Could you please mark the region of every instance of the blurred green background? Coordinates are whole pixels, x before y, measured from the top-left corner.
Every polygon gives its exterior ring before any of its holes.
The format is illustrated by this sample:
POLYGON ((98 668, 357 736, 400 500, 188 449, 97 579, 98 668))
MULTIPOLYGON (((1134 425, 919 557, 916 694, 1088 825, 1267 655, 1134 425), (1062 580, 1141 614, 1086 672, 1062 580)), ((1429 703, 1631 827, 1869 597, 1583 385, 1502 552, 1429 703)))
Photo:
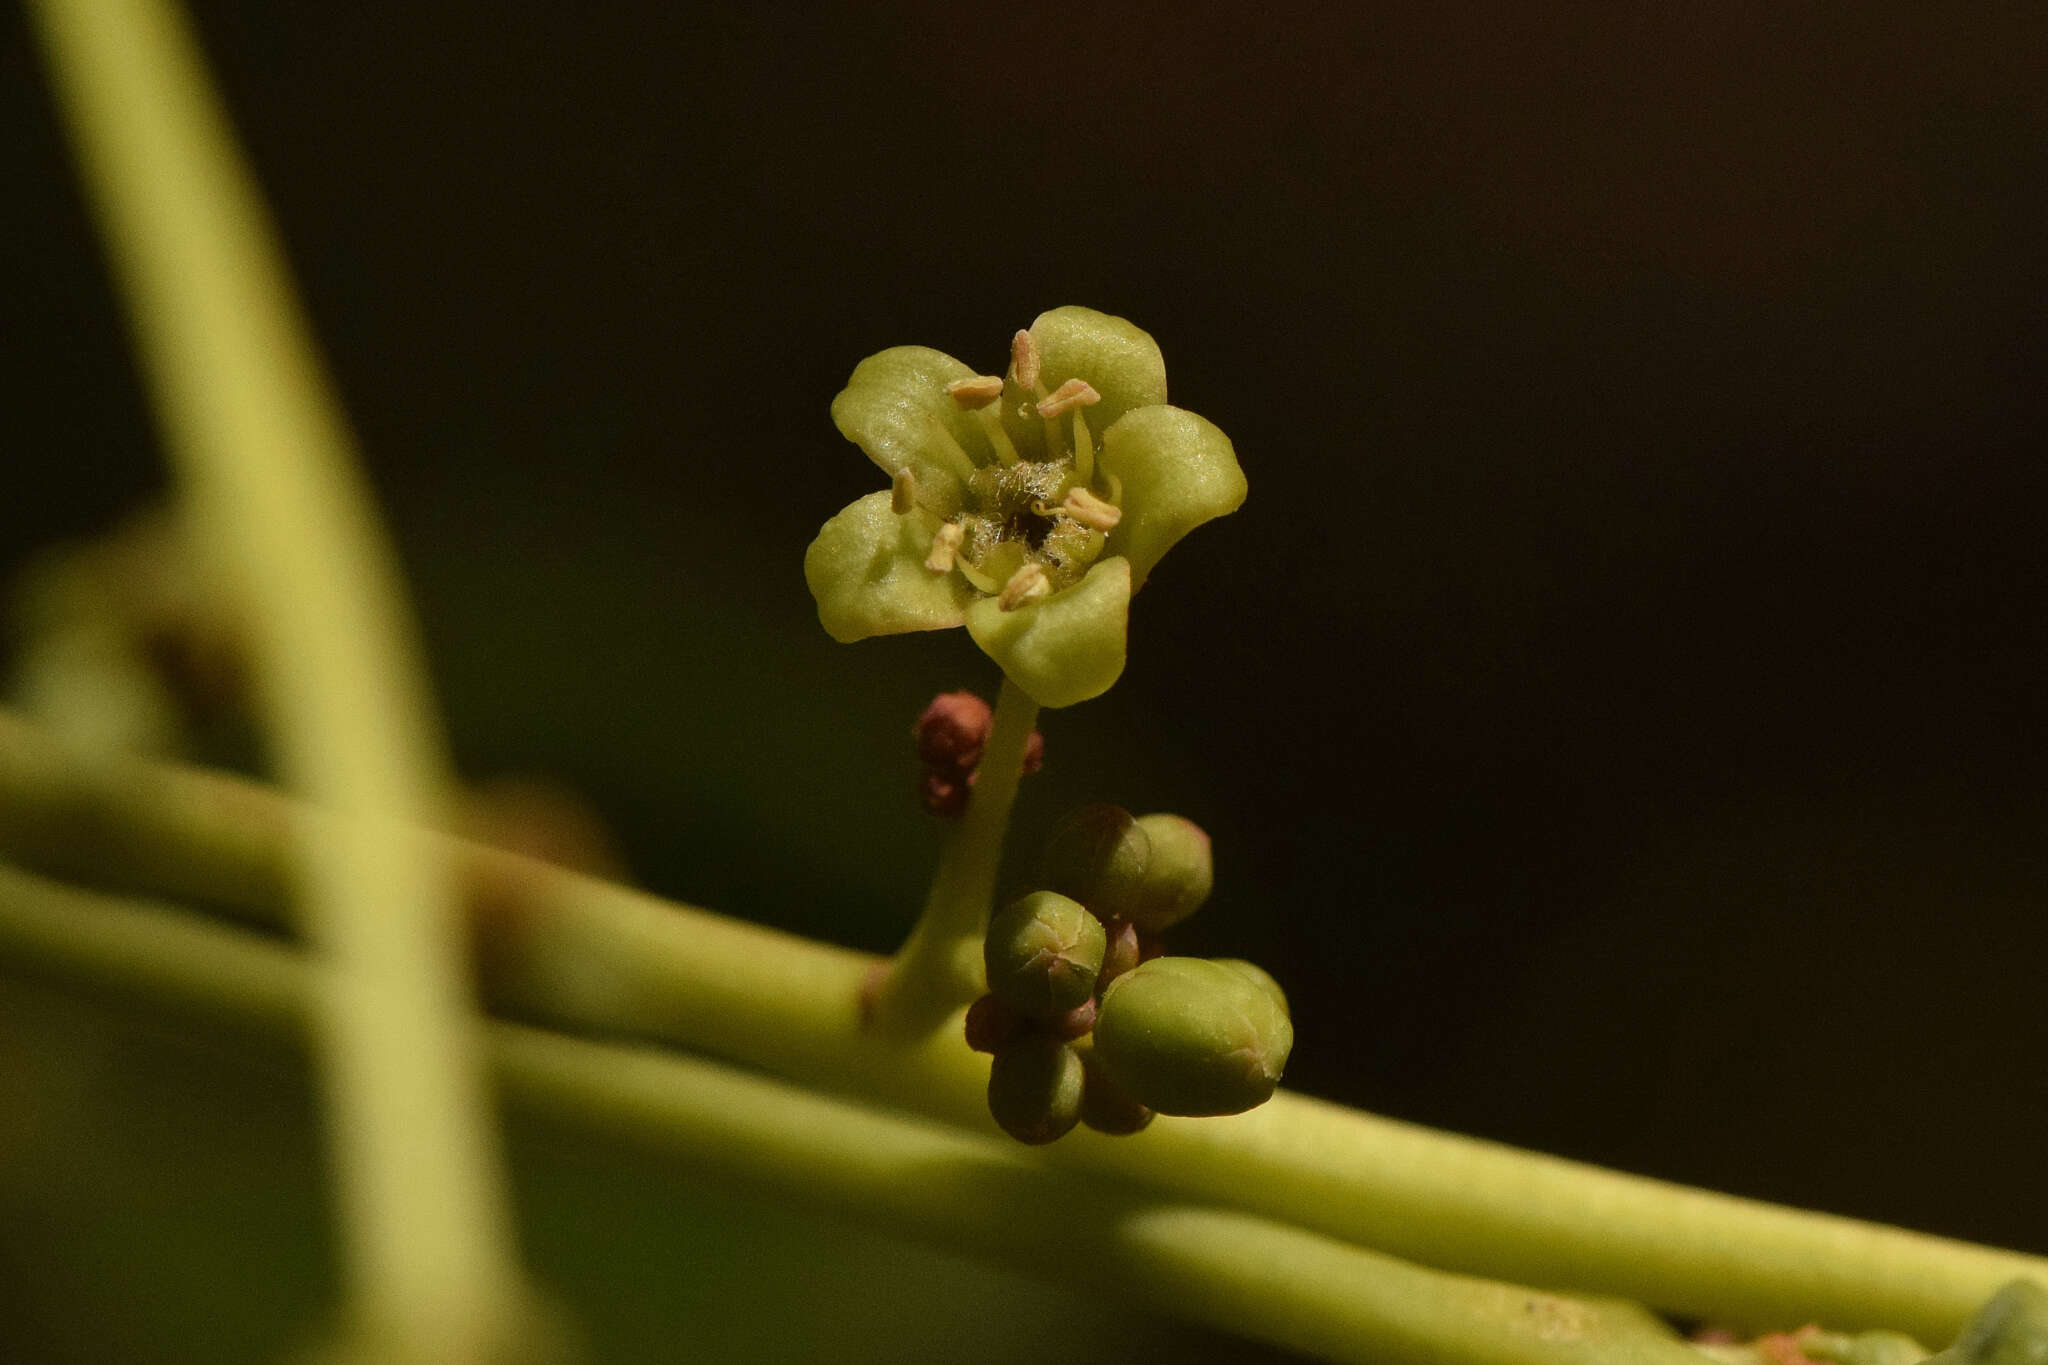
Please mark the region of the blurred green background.
MULTIPOLYGON (((1184 950, 1255 957, 1290 989, 1300 1034, 1289 1083, 1378 1111, 1691 1182, 2045 1252, 2042 963, 2048 955, 2043 418, 2048 147, 2041 7, 1331 6, 1251 11, 1215 2, 1063 14, 927 4, 495 6, 199 6, 201 30, 281 223, 408 567, 464 773, 548 773, 595 803, 638 880, 663 893, 876 950, 908 927, 937 839, 915 804, 907 724, 935 690, 996 685, 964 634, 833 645, 816 626, 799 559, 820 522, 879 478, 825 415, 852 364, 881 346, 917 341, 989 370, 1039 309, 1074 301, 1130 316, 1162 342, 1176 399, 1230 432, 1252 484, 1247 507, 1177 549, 1134 608, 1129 673, 1107 699, 1046 717, 1048 768, 1026 786, 1015 848, 1082 799, 1185 812, 1217 836, 1218 894, 1180 936, 1184 950)), ((269 1359, 324 1308, 329 1268, 309 1099, 290 1068, 166 1019, 126 1019, 0 977, 0 1360, 269 1359)), ((517 1140, 529 1254, 614 1359, 1040 1359, 1045 1296, 955 1262, 669 1183, 556 1133, 517 1140)), ((19 15, 0 41, 10 429, 0 471, 0 574, 54 544, 102 533, 162 485, 161 460, 116 306, 19 15)), ((1104 1357, 1158 1326, 1078 1304, 1104 1357)))

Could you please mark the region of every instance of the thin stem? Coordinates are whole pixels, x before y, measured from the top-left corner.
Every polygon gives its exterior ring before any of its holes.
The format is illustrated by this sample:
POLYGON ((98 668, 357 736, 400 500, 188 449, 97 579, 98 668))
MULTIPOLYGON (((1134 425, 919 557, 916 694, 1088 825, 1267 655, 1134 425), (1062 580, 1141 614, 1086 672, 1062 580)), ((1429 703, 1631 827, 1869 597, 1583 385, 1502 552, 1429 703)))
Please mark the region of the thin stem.
POLYGON ((870 1020, 879 1033, 908 1039, 936 1028, 982 990, 981 944, 990 916, 1010 815, 1039 705, 1008 679, 1004 679, 967 807, 947 836, 921 918, 870 995, 870 1020))
POLYGON ((401 830, 436 818, 445 779, 397 573, 356 468, 348 434, 295 301, 280 249, 176 0, 39 0, 33 6, 87 186, 96 203, 190 510, 224 552, 226 577, 244 593, 267 727, 290 784, 343 815, 296 849, 307 924, 332 972, 316 998, 357 1323, 365 1337, 412 1359, 463 1362, 488 1359, 519 1295, 508 1216, 474 1048, 446 871, 401 830))
MULTIPOLYGON (((1285 1092, 1252 1113, 1229 1119, 1159 1120, 1138 1136, 1113 1140, 1080 1130, 1045 1150, 1045 1161, 1248 1212, 1450 1270, 1634 1299, 1683 1315, 1764 1326, 1894 1327, 1929 1342, 1948 1341, 1991 1292, 2017 1276, 2048 1281, 2048 1260, 1666 1184, 1410 1125, 1285 1092)), ((774 1072, 805 1084, 903 1107, 992 1135, 983 1099, 988 1066, 949 1031, 900 1042, 860 1028, 851 1000, 876 958, 720 916, 457 840, 437 839, 469 891, 491 992, 499 1007, 587 1031, 673 1043, 774 1072)), ((82 880, 203 900, 273 924, 286 920, 277 880, 295 833, 319 822, 303 808, 253 785, 158 764, 70 767, 37 731, 0 713, 0 853, 82 880)))
MULTIPOLYGON (((1252 1215, 1160 1200, 1098 1176, 1048 1166, 1024 1149, 835 1100, 702 1059, 583 1040, 505 1022, 487 1028, 486 1046, 507 1106, 558 1128, 652 1151, 695 1179, 735 1188, 1101 1294, 1118 1295, 1169 1314, 1337 1361, 1432 1360, 1448 1365, 1698 1365, 1699 1358, 1653 1318, 1630 1305, 1569 1300, 1525 1288, 1439 1273, 1252 1215)), ((318 979, 293 950, 142 902, 84 893, 0 866, 0 958, 73 986, 199 1014, 276 1038, 305 1033, 318 979)))

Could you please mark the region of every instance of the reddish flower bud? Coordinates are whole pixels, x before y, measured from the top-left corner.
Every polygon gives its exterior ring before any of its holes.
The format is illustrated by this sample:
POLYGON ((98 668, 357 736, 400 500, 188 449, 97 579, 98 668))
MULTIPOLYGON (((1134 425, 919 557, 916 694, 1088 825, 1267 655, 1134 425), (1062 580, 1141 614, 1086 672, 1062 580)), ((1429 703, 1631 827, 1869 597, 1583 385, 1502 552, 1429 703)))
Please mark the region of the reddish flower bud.
POLYGON ((966 1012, 964 1024, 965 1038, 970 1048, 977 1052, 994 1053, 1020 1037, 1026 1029, 1027 1022, 1023 1014, 993 994, 987 994, 976 1000, 966 1012))
POLYGON ((1097 1014, 1097 1001, 1092 995, 1073 1009, 1044 1022, 1043 1027, 1055 1037, 1065 1041, 1072 1041, 1087 1035, 1093 1028, 1097 1014))
POLYGON ((992 711, 987 703, 973 692, 958 691, 937 695, 918 719, 913 730, 920 761, 934 773, 963 778, 978 762, 992 727, 992 711))
POLYGON ((927 771, 920 782, 919 791, 922 804, 927 813, 943 819, 956 819, 964 812, 970 792, 971 777, 963 778, 927 771))

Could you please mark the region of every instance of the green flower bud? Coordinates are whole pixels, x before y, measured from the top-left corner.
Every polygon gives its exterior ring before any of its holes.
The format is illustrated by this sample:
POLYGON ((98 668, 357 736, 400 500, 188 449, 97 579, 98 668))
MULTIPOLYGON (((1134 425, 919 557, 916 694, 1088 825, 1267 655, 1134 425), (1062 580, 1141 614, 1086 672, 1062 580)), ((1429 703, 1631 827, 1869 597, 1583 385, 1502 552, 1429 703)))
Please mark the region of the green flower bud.
POLYGON ((1147 837, 1150 855, 1136 900, 1125 913, 1142 932, 1158 933, 1190 915, 1207 900, 1214 880, 1210 837, 1196 823, 1174 814, 1156 813, 1137 818, 1136 825, 1147 837))
POLYGON ((2003 1287, 1974 1315, 1955 1344, 1946 1351, 1932 1358, 1926 1365, 2048 1365, 2048 1291, 2032 1281, 2016 1280, 2003 1287))
POLYGON ((1291 1017, 1291 1011, 1284 993, 1277 980, 1262 968, 1251 962, 1240 959, 1216 959, 1217 965, 1228 967, 1253 981, 1269 994, 1282 1013, 1291 1017))
POLYGON ((1084 1069, 1081 1059, 1072 1046, 1043 1035, 1026 1035, 996 1053, 991 1068, 987 1097, 990 1114, 1003 1130, 1021 1142, 1034 1146, 1049 1143, 1069 1132, 1079 1118, 1084 1092, 1084 1069))
POLYGON ((1114 1136, 1134 1134, 1149 1125, 1155 1115, 1153 1110, 1129 1097, 1108 1074, 1091 1047, 1081 1053, 1084 1069, 1084 1086, 1080 1112, 1080 1121, 1093 1130, 1114 1136))
POLYGON ((1046 885, 1081 902, 1100 919, 1128 918, 1127 909, 1140 900, 1151 855, 1149 837, 1126 809, 1100 802, 1079 808, 1061 822, 1048 840, 1041 865, 1046 885))
POLYGON ((1292 1044, 1293 1029, 1285 1011, 1262 985, 1240 970, 1201 958, 1159 957, 1120 976, 1103 995, 1094 1033, 1095 1051, 1110 1076, 1128 1095, 1162 1113, 1187 1116, 1238 1114, 1267 1100, 1275 1089, 1292 1044))
POLYGON ((1042 891, 1026 895, 993 917, 985 940, 984 957, 989 990, 1033 1018, 1048 1019, 1071 1011, 1093 994, 1103 960, 1105 937, 1101 924, 1081 904, 1056 892, 1042 891))

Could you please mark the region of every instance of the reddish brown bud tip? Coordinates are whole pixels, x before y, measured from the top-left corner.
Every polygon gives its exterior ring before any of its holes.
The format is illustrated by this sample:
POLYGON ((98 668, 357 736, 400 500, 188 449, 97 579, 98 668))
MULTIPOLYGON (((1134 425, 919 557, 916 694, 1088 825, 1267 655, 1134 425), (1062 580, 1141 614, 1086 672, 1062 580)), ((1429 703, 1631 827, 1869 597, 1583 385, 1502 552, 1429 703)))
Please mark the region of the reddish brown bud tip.
POLYGON ((1037 773, 1043 766, 1045 743, 1042 732, 1034 730, 1027 741, 1022 761, 1022 774, 1027 776, 1037 773))
POLYGON ((1106 944, 1104 960, 1097 986, 1098 996, 1116 977, 1137 966, 1141 960, 1140 940, 1136 927, 1126 920, 1112 919, 1104 921, 1106 944))
POLYGON ((913 729, 920 760, 930 769, 949 776, 963 777, 978 762, 992 726, 992 710, 984 700, 971 692, 957 691, 938 695, 919 717, 913 729))
POLYGON ((1097 1013, 1097 1002, 1092 996, 1073 1009, 1046 1021, 1043 1027, 1054 1036, 1064 1041, 1072 1041, 1083 1037, 1093 1029, 1097 1013))
POLYGON ((944 819, 957 819, 964 811, 968 800, 971 777, 964 779, 928 770, 920 782, 920 797, 925 810, 931 815, 944 819))
POLYGON ((966 1012, 964 1024, 965 1038, 970 1048, 977 1052, 993 1054, 1021 1036, 1026 1029, 1026 1019, 1021 1013, 994 995, 988 994, 977 999, 966 1012))
POLYGON ((1154 1117, 1154 1111, 1131 1098, 1109 1078, 1091 1052, 1083 1051, 1082 1056, 1084 1067, 1084 1084, 1079 1116, 1082 1123, 1096 1131, 1115 1136, 1134 1134, 1149 1125, 1154 1117))

